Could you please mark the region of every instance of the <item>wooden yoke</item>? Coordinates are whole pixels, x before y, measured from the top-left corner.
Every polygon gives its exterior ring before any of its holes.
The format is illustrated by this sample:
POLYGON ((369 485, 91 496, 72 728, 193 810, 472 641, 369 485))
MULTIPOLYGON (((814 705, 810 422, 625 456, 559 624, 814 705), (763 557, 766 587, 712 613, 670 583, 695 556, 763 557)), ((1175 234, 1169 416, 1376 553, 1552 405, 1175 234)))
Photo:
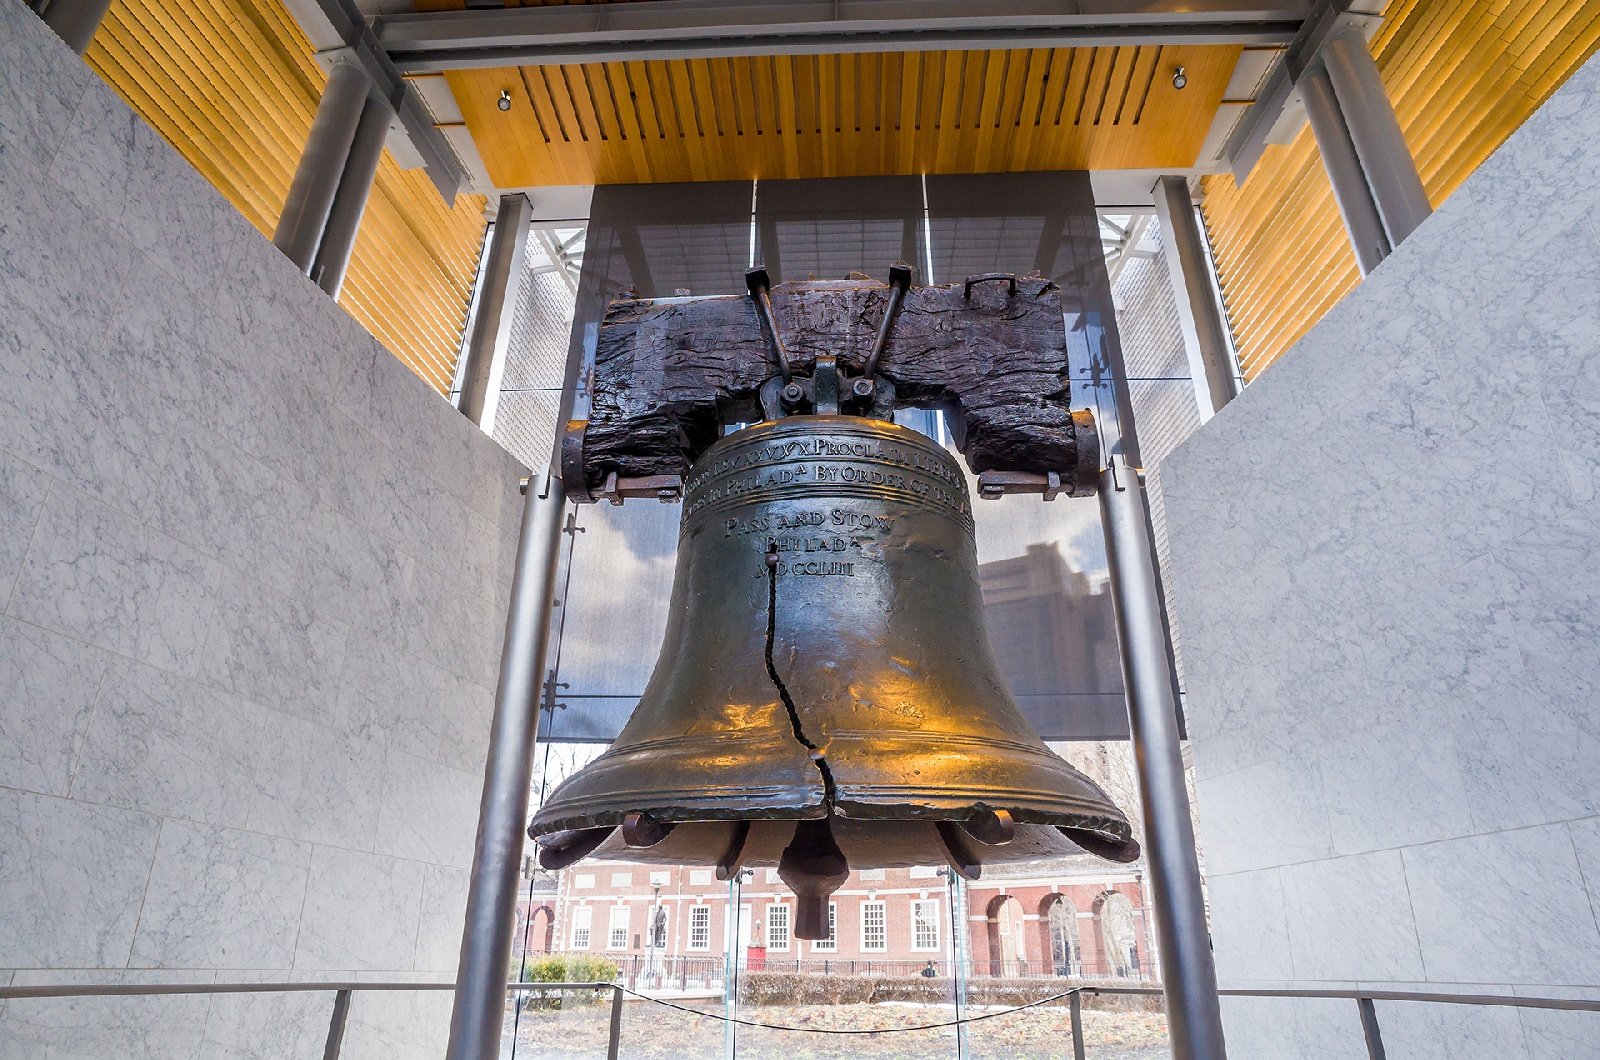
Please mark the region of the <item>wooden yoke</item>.
MULTIPOLYGON (((1003 274, 972 278, 964 283, 906 288, 870 382, 862 381, 895 287, 857 274, 846 280, 789 282, 770 290, 772 311, 791 369, 810 400, 813 377, 841 396, 842 410, 885 419, 899 406, 945 411, 955 442, 979 481, 979 496, 996 497, 1009 492, 1092 494, 1099 471, 1100 447, 1093 417, 1087 410, 1070 411, 1067 356, 1059 287, 1047 279, 1003 274)), ((829 410, 804 407, 799 386, 784 387, 773 346, 761 321, 759 297, 729 295, 627 300, 611 303, 599 332, 591 386, 590 420, 568 423, 562 445, 562 469, 569 496, 587 500, 650 496, 674 500, 693 462, 733 424, 754 422, 791 412, 829 410)))

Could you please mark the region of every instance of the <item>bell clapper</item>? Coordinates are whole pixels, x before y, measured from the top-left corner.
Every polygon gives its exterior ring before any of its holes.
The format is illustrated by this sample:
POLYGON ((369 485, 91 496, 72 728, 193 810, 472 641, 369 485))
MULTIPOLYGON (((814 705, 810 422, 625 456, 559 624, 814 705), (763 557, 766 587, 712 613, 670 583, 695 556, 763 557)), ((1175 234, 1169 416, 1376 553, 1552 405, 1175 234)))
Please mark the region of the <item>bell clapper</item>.
POLYGON ((797 821, 793 838, 782 854, 778 867, 779 878, 794 893, 796 900, 795 937, 806 940, 824 940, 830 937, 828 909, 829 899, 849 877, 848 860, 835 842, 830 818, 797 821))

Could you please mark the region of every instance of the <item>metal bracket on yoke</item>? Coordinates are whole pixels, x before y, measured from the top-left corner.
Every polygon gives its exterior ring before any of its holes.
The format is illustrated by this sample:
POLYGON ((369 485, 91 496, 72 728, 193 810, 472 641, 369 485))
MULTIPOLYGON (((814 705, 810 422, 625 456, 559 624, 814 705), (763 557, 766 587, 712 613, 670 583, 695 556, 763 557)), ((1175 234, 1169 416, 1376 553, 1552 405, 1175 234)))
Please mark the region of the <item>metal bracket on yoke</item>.
POLYGON ((1013 273, 989 273, 967 277, 964 283, 964 299, 970 301, 973 287, 977 284, 989 282, 998 282, 1003 281, 1008 283, 1008 297, 1015 297, 1017 293, 1017 276, 1013 273))
POLYGON ((770 299, 770 278, 763 266, 747 270, 745 275, 747 286, 767 335, 770 347, 778 363, 780 374, 785 385, 792 384, 792 368, 778 330, 770 299))

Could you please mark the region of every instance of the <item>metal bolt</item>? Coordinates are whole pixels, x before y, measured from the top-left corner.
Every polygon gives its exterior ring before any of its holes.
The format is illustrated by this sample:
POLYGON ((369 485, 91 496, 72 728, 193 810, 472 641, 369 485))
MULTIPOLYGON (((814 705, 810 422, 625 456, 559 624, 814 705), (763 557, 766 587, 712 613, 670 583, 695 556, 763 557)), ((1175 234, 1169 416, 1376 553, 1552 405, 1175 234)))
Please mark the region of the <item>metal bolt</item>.
POLYGON ((781 395, 783 400, 788 403, 793 404, 797 403, 803 399, 804 395, 804 390, 798 383, 790 383, 783 388, 781 395))
POLYGON ((872 398, 875 388, 873 380, 866 378, 857 378, 852 385, 852 392, 857 398, 865 400, 872 398))

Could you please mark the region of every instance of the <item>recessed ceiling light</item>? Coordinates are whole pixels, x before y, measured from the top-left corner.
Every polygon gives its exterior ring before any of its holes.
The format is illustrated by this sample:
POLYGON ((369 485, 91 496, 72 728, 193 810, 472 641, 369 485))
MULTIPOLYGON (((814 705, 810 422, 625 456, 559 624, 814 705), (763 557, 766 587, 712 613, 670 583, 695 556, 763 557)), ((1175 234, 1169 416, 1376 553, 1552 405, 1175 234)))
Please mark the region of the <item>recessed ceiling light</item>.
POLYGON ((496 105, 500 111, 505 112, 511 110, 512 100, 510 91, 503 89, 501 92, 496 105))
POLYGON ((1179 65, 1176 69, 1172 77, 1172 83, 1174 88, 1178 90, 1184 89, 1188 83, 1185 68, 1179 65))

